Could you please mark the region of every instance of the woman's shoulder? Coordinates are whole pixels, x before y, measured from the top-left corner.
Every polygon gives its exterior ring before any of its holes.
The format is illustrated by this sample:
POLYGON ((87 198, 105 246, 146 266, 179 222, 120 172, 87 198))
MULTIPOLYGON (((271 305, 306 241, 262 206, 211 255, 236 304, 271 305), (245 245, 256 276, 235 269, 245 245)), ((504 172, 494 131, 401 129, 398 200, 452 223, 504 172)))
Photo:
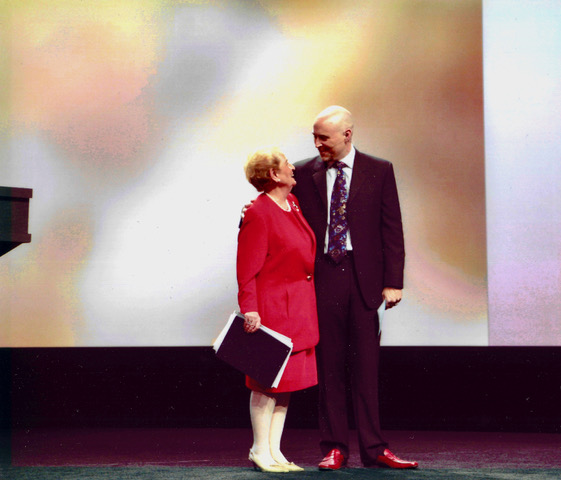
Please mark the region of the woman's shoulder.
POLYGON ((245 214, 245 219, 251 219, 259 217, 264 217, 269 210, 269 204, 267 196, 265 194, 261 194, 255 198, 251 205, 247 210, 245 214))
POLYGON ((262 193, 256 197, 252 204, 252 206, 250 210, 255 208, 256 213, 257 211, 262 212, 268 210, 269 204, 270 202, 268 198, 265 193, 262 193))

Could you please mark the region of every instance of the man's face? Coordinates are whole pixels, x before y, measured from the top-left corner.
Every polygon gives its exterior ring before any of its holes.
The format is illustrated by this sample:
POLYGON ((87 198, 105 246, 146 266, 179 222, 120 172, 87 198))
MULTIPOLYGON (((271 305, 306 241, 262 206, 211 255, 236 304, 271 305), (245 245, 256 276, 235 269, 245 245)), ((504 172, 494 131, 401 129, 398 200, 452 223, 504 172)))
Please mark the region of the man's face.
POLYGON ((331 162, 340 160, 348 154, 350 149, 350 144, 347 140, 348 136, 343 127, 327 119, 319 119, 314 123, 313 132, 315 146, 318 150, 320 156, 324 162, 331 162))

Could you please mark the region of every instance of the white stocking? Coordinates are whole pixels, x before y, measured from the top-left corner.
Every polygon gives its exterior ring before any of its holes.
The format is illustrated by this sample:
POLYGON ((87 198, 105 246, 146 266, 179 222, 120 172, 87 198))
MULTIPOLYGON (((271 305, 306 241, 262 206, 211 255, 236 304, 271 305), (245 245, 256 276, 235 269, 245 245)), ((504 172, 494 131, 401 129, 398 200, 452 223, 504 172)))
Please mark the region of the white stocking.
POLYGON ((269 438, 270 451, 273 459, 279 463, 288 463, 287 459, 284 456, 281 451, 281 440, 282 436, 287 412, 290 398, 290 392, 282 393, 276 394, 276 402, 272 416, 269 438))
POLYGON ((250 415, 253 433, 253 443, 252 450, 254 454, 259 457, 264 464, 271 465, 275 463, 271 457, 269 443, 271 424, 276 402, 274 397, 253 390, 250 397, 250 415))

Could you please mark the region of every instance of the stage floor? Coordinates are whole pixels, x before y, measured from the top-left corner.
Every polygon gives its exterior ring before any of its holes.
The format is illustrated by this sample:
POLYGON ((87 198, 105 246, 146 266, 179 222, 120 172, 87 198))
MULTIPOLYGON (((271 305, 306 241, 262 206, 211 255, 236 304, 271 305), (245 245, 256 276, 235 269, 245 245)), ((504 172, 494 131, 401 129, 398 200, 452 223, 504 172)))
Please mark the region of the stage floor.
MULTIPOLYGON (((250 467, 247 456, 252 439, 251 429, 214 429, 210 428, 192 429, 150 429, 142 428, 132 429, 83 428, 61 429, 39 428, 12 431, 6 443, 2 457, 16 467, 250 467)), ((419 461, 420 469, 561 469, 561 434, 463 432, 389 431, 385 434, 393 452, 404 458, 419 461)), ((321 457, 318 446, 318 432, 312 429, 286 429, 283 439, 283 452, 291 460, 307 469, 316 470, 321 457)), ((360 468, 356 437, 353 431, 349 468, 360 468)))

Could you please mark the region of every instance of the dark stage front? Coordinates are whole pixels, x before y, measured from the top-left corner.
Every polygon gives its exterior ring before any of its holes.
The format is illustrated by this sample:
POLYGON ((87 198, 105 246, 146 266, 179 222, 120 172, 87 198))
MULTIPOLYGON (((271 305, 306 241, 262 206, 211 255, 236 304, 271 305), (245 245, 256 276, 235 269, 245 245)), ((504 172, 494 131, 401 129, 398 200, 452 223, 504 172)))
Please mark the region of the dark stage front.
MULTIPOLYGON (((241 374, 217 359, 211 347, 131 348, 28 348, 0 349, 0 424, 1 428, 68 427, 116 427, 248 428, 248 394, 241 374)), ((381 418, 385 430, 467 431, 561 433, 561 348, 547 347, 526 348, 458 347, 383 347, 381 355, 381 418)), ((294 394, 287 420, 287 428, 315 428, 317 423, 316 406, 317 388, 294 394)))
MULTIPOLYGON (((0 407, 1 415, 0 446, 0 477, 31 480, 91 478, 146 479, 222 478, 227 479, 277 477, 251 471, 246 455, 252 440, 249 423, 248 396, 241 374, 215 358, 212 348, 58 348, 0 349, 0 407)), ((412 473, 362 469, 357 454, 356 436, 351 439, 350 468, 339 474, 357 478, 397 478, 441 480, 472 478, 509 480, 521 478, 552 479, 561 476, 558 454, 561 448, 561 348, 437 348, 383 347, 381 358, 381 415, 388 442, 398 455, 419 461, 421 467, 412 473)), ((282 443, 284 452, 307 470, 297 474, 283 474, 285 478, 326 478, 317 468, 319 456, 316 408, 317 388, 294 394, 282 443)))

